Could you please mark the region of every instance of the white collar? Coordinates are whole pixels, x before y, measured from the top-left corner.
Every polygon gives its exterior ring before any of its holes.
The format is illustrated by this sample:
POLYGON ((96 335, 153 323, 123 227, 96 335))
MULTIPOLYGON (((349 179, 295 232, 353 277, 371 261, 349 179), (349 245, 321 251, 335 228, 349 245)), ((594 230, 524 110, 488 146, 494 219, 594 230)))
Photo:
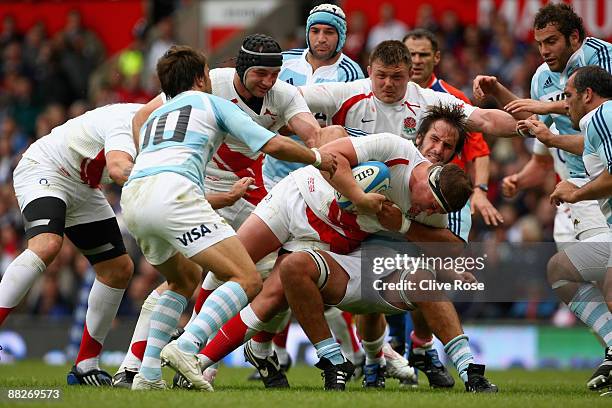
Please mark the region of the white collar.
MULTIPOLYGON (((585 115, 579 122, 580 132, 581 130, 582 135, 586 135, 586 130, 592 118, 596 112, 599 108, 599 105, 598 107, 592 110, 585 115)), ((600 105, 601 106, 604 104, 600 105)))

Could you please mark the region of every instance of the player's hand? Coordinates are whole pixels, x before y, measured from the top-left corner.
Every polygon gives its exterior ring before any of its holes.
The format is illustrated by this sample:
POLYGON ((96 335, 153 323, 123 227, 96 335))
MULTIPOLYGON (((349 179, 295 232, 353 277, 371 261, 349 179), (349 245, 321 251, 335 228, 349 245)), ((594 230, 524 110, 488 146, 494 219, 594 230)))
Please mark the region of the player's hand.
POLYGON ((456 279, 466 283, 478 283, 478 281, 474 275, 471 273, 466 271, 462 273, 457 273, 456 279))
POLYGON ((477 75, 473 82, 473 94, 475 99, 479 100, 483 100, 487 96, 493 94, 498 84, 497 78, 495 76, 477 75))
POLYGON ((534 114, 542 115, 550 113, 550 107, 549 103, 541 101, 530 99, 517 99, 508 103, 504 108, 508 113, 513 114, 522 112, 526 112, 534 114))
POLYGON ((334 154, 324 151, 320 151, 321 157, 321 163, 318 167, 319 170, 328 172, 330 178, 333 177, 337 167, 337 160, 334 154))
POLYGON ((478 212, 481 214, 486 225, 491 226, 491 225, 496 226, 503 223, 504 221, 502 216, 497 210, 490 202, 487 197, 485 192, 479 189, 475 189, 470 201, 471 205, 471 211, 472 215, 478 212))
POLYGON ((575 196, 575 192, 580 188, 572 183, 566 180, 559 182, 550 197, 551 203, 557 206, 564 202, 569 203, 573 203, 577 202, 575 196))
MULTIPOLYGON (((365 193, 354 203, 357 214, 378 214, 382 210, 383 202, 387 199, 384 195, 376 193, 365 193)), ((401 220, 400 225, 401 227, 401 220)))
POLYGON ((508 176, 504 177, 502 184, 502 194, 506 197, 510 198, 516 195, 518 191, 518 174, 513 174, 508 176))
POLYGON ((530 119, 526 120, 522 120, 517 122, 517 127, 522 129, 526 129, 529 133, 537 138, 537 139, 548 147, 555 147, 551 145, 555 136, 544 123, 538 120, 530 119))
POLYGON ((389 231, 393 231, 398 232, 401 228, 403 219, 403 215, 399 207, 390 201, 388 200, 382 203, 381 211, 376 214, 379 222, 385 229, 389 231))
POLYGON ((241 198, 246 194, 249 188, 255 181, 255 179, 251 177, 244 177, 234 183, 230 191, 228 192, 230 200, 234 203, 241 198))

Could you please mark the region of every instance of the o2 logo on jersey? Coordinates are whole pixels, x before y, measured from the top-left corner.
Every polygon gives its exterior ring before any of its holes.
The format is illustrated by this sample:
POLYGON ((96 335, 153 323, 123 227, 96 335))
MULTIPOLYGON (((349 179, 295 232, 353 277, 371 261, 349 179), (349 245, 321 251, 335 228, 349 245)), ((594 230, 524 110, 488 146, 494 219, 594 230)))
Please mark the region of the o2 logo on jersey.
POLYGON ((406 117, 403 121, 403 128, 404 132, 409 133, 415 133, 417 124, 415 119, 412 117, 406 117))
POLYGON ((208 234, 213 232, 205 225, 203 224, 198 227, 193 228, 189 231, 182 234, 182 237, 175 237, 183 246, 187 246, 190 243, 194 242, 208 234))

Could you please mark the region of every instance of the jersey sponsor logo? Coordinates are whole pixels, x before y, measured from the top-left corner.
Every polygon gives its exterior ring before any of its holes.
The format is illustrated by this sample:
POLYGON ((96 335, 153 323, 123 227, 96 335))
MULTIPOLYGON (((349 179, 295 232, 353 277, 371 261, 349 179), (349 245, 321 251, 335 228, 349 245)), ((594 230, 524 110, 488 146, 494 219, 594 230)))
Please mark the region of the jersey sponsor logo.
MULTIPOLYGON (((183 233, 181 237, 175 237, 183 246, 187 246, 190 243, 194 242, 208 234, 212 233, 211 229, 202 223, 199 227, 195 227, 190 230, 183 233)), ((218 228, 215 223, 214 228, 216 229, 218 228)))
POLYGON ((557 101, 564 100, 566 97, 565 93, 563 92, 560 93, 553 96, 549 96, 547 99, 552 102, 557 101))
POLYGON ((404 132, 408 133, 412 133, 416 132, 416 128, 417 124, 415 118, 411 117, 406 117, 403 122, 403 124, 404 132))
POLYGON ((551 77, 548 77, 544 83, 544 84, 543 88, 545 89, 554 85, 553 81, 552 81, 551 77))
POLYGON ((315 188, 314 177, 309 177, 307 181, 308 187, 308 191, 310 192, 314 192, 315 190, 315 188))
POLYGON ((361 121, 361 123, 367 123, 372 122, 375 120, 373 119, 367 120, 364 118, 362 118, 361 121))

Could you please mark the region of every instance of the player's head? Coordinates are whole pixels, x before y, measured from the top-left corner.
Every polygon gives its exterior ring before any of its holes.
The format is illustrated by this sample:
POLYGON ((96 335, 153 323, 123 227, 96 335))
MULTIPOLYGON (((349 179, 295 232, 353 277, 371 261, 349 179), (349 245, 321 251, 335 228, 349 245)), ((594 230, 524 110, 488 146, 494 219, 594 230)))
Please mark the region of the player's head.
POLYGON ((211 85, 208 73, 207 57, 201 52, 189 46, 179 45, 175 45, 170 47, 166 53, 158 60, 156 69, 162 90, 169 99, 183 92, 190 90, 196 90, 210 93, 211 89, 211 85))
POLYGON ((407 47, 401 41, 393 40, 388 40, 380 43, 372 52, 369 59, 368 74, 371 80, 373 93, 380 100, 389 104, 397 102, 404 98, 410 77, 411 61, 410 54, 407 47))
POLYGON ((560 72, 564 69, 567 62, 571 56, 580 46, 585 37, 585 31, 582 20, 574 11, 572 7, 567 4, 560 3, 558 4, 549 4, 539 10, 535 17, 534 24, 534 37, 541 55, 552 72, 560 72))
POLYGON ((282 51, 280 46, 276 40, 264 34, 254 34, 245 38, 237 57, 236 66, 236 72, 240 80, 244 86, 253 96, 261 98, 273 87, 276 81, 282 65, 282 51))
POLYGON ((421 179, 411 187, 411 206, 410 213, 417 214, 423 212, 429 214, 440 213, 450 213, 462 209, 473 192, 472 184, 465 172, 458 165, 451 163, 443 165, 433 165, 428 168, 427 172, 427 176, 425 180, 421 179))
POLYGON ((432 163, 447 163, 457 154, 461 152, 467 136, 467 130, 466 119, 462 107, 457 104, 437 104, 429 107, 425 113, 418 128, 415 144, 421 153, 432 163))
POLYGON ((342 50, 346 39, 346 20, 344 12, 340 7, 330 4, 322 4, 313 8, 310 12, 306 25, 306 39, 307 45, 311 54, 315 59, 322 60, 327 60, 333 57, 342 50))
POLYGON ((577 69, 570 77, 565 88, 565 104, 574 129, 580 130, 579 123, 582 118, 594 107, 592 103, 601 98, 606 99, 612 98, 612 75, 602 68, 598 66, 588 66, 577 69))
POLYGON ((411 80, 425 87, 432 76, 435 66, 440 62, 441 55, 437 38, 430 30, 419 28, 408 32, 402 41, 407 47, 410 53, 412 65, 411 72, 411 80))

